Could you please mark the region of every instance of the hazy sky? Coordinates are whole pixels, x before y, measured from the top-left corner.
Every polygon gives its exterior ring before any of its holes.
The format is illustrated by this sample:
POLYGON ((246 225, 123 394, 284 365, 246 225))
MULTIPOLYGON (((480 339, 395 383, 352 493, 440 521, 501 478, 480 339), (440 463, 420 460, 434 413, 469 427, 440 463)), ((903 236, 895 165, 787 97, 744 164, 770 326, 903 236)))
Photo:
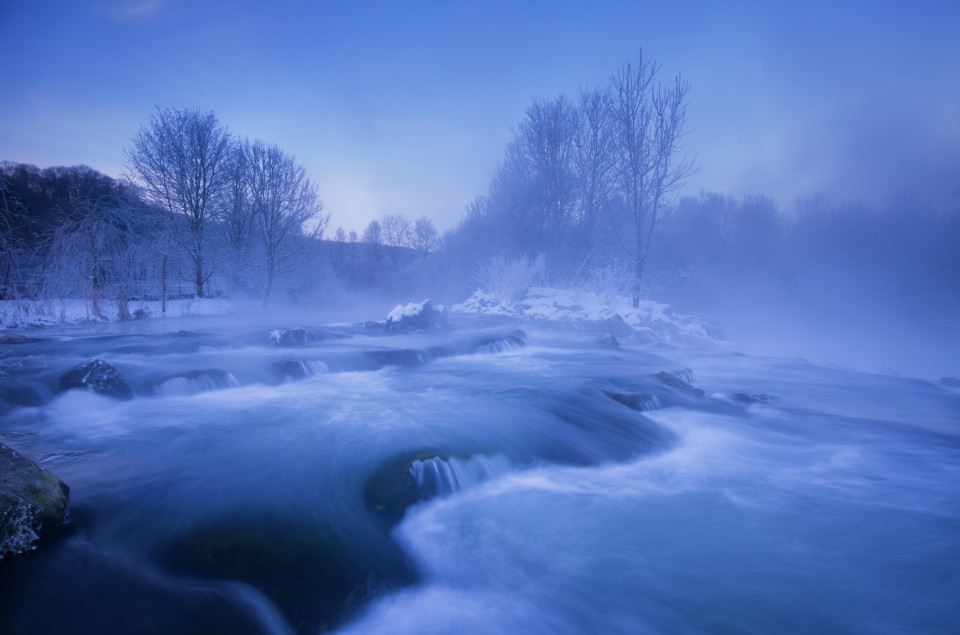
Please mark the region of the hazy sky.
POLYGON ((370 219, 387 213, 428 214, 442 227, 454 226, 473 197, 484 192, 514 128, 534 96, 549 98, 606 82, 617 67, 636 60, 640 49, 663 65, 664 80, 679 71, 691 82, 687 151, 698 156, 701 169, 685 191, 766 192, 788 205, 796 194, 824 190, 838 197, 878 198, 910 190, 935 203, 960 202, 960 1, 654 2, 281 2, 177 0, 0 0, 0 37, 5 55, 0 107, 0 158, 42 166, 85 164, 114 176, 122 175, 123 149, 156 107, 198 107, 212 111, 236 134, 278 143, 305 165, 333 217, 332 224, 360 230, 370 219))

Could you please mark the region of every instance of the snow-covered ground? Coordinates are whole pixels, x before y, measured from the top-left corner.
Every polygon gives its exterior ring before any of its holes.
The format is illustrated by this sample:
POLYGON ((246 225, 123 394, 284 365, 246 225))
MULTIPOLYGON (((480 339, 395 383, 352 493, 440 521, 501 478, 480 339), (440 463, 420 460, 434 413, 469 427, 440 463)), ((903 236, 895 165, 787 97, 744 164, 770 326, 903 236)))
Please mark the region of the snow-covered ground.
POLYGON ((531 287, 523 299, 516 301, 505 301, 477 290, 464 302, 450 307, 454 313, 523 318, 541 321, 557 321, 578 323, 623 322, 641 336, 673 342, 726 344, 719 328, 701 317, 672 309, 669 305, 652 301, 641 301, 638 307, 634 308, 629 297, 606 298, 593 292, 543 287, 531 287))
MULTIPOLYGON (((96 317, 88 300, 76 299, 48 299, 46 300, 10 300, 0 301, 0 329, 42 327, 81 323, 93 321, 119 321, 119 308, 115 302, 103 301, 100 306, 100 317, 96 317)), ((127 307, 131 319, 139 319, 163 316, 174 317, 228 314, 236 310, 236 304, 225 298, 209 298, 199 299, 189 299, 167 300, 166 305, 166 313, 161 313, 161 303, 157 301, 144 301, 130 302, 127 307)))

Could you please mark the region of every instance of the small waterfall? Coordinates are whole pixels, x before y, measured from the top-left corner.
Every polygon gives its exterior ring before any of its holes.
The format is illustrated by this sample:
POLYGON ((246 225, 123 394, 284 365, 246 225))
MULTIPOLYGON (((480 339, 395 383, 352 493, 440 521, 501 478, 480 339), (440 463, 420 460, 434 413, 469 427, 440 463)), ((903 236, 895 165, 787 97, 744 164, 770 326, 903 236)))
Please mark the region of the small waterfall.
POLYGON ((505 352, 515 350, 523 346, 524 342, 520 338, 512 336, 504 336, 480 342, 473 351, 477 354, 496 354, 505 352))
POLYGON ((491 479, 508 471, 511 466, 509 460, 502 456, 477 456, 467 459, 454 458, 446 459, 436 456, 430 459, 415 460, 408 469, 415 482, 420 497, 425 499, 436 496, 445 496, 491 479))
POLYGON ((240 383, 231 373, 220 370, 209 370, 207 371, 195 371, 167 378, 154 387, 154 392, 159 395, 168 396, 185 396, 223 389, 239 387, 240 383))
POLYGON ((325 374, 329 372, 327 365, 323 361, 307 360, 298 362, 305 378, 321 374, 325 374))

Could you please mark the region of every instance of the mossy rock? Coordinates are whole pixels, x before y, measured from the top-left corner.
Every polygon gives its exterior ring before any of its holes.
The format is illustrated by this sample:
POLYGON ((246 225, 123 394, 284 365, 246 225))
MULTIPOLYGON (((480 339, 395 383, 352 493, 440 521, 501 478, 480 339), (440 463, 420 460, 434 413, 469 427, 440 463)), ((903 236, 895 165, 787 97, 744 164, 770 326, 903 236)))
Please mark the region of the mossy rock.
POLYGON ((32 549, 36 540, 61 528, 65 522, 67 497, 69 490, 57 477, 41 468, 33 461, 5 445, 0 444, 0 559, 9 554, 18 554, 32 549))

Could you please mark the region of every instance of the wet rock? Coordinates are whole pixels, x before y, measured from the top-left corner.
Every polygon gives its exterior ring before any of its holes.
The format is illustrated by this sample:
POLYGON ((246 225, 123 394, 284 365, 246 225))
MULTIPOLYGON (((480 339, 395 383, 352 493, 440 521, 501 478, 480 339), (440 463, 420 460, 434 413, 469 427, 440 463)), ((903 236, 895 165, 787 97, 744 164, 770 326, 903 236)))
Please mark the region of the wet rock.
POLYGON ((36 406, 40 405, 44 402, 44 398, 36 387, 19 380, 12 378, 9 374, 0 372, 0 413, 8 412, 12 408, 24 406, 36 406))
POLYGON ((308 377, 329 372, 328 368, 324 362, 313 360, 283 360, 275 362, 273 366, 277 373, 283 381, 295 381, 308 377))
POLYGON ((695 387, 690 383, 693 381, 693 372, 689 369, 672 372, 662 371, 657 374, 657 378, 662 382, 670 387, 690 393, 697 396, 702 396, 705 394, 703 390, 695 387))
POLYGON ((362 323, 362 328, 369 330, 386 330, 387 326, 386 321, 381 321, 367 320, 362 323))
POLYGON ((631 326, 627 324, 619 314, 615 314, 610 318, 604 320, 604 326, 609 334, 614 337, 625 338, 632 334, 634 330, 631 326))
POLYGON ((438 493, 420 485, 415 475, 416 470, 412 469, 415 464, 428 461, 446 462, 448 458, 433 451, 417 451, 399 455, 381 465, 365 482, 363 494, 365 502, 383 519, 391 526, 401 520, 409 507, 438 493))
POLYGON ((744 404, 767 403, 770 401, 770 397, 765 394, 748 394, 743 392, 734 394, 734 400, 744 404))
POLYGON ((378 366, 417 366, 431 361, 431 356, 427 351, 411 349, 389 349, 385 350, 368 351, 365 356, 378 366))
POLYGON ((236 516, 189 528, 172 539, 156 556, 163 567, 176 575, 242 582, 255 588, 269 598, 283 614, 296 633, 329 632, 341 620, 351 595, 370 582, 381 583, 386 579, 402 584, 411 583, 416 574, 407 568, 403 554, 384 537, 383 544, 360 557, 350 553, 349 546, 331 530, 265 511, 255 516, 236 516))
POLYGON ((605 333, 595 340, 595 343, 603 347, 613 349, 620 349, 620 343, 614 335, 610 333, 605 333))
POLYGON ((387 331, 394 334, 399 333, 415 333, 424 331, 445 329, 449 327, 446 309, 441 305, 434 306, 429 299, 419 303, 412 303, 405 305, 397 305, 388 315, 385 325, 387 331))
POLYGON ((221 369, 200 369, 164 376, 156 381, 153 388, 154 392, 162 394, 168 394, 191 395, 209 391, 240 387, 239 381, 230 373, 221 369))
POLYGON ((622 392, 604 391, 606 395, 615 401, 632 409, 639 412, 656 409, 660 406, 659 401, 656 396, 646 392, 632 392, 626 393, 622 392))
POLYGON ((66 505, 69 488, 52 474, 39 467, 35 462, 0 443, 0 559, 9 555, 16 555, 33 549, 36 541, 42 536, 50 534, 63 527, 66 516, 66 505))
POLYGON ((0 336, 0 345, 9 345, 31 343, 33 340, 17 333, 6 333, 0 336))
POLYGON ((292 329, 279 329, 272 331, 269 335, 269 342, 274 345, 281 346, 295 346, 305 344, 308 338, 308 332, 302 327, 296 327, 292 329))
POLYGON ((101 394, 122 399, 132 399, 132 392, 120 373, 114 366, 100 359, 94 359, 77 365, 64 373, 59 380, 58 392, 62 392, 76 388, 86 389, 101 394))
POLYGON ((948 387, 960 388, 960 379, 950 376, 941 377, 941 384, 948 387))

